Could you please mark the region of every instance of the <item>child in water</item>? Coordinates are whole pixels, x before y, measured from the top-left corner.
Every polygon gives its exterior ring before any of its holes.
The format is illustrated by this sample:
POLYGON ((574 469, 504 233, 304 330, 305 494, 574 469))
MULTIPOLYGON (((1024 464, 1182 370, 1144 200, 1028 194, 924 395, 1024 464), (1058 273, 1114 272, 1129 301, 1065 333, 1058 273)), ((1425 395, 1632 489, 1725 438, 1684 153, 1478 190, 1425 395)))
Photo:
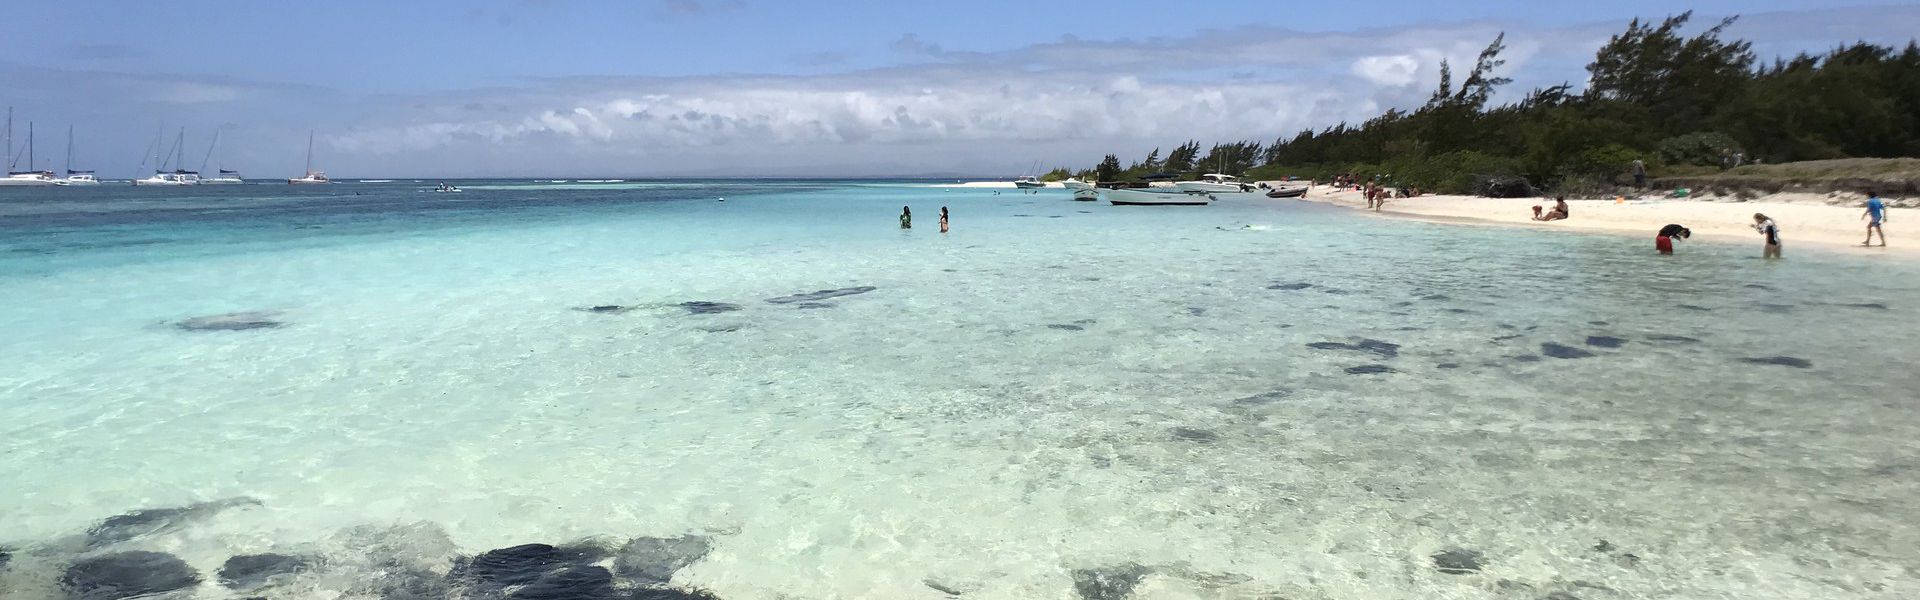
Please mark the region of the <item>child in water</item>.
POLYGON ((949 219, 947 207, 942 206, 940 210, 939 219, 939 227, 941 233, 947 233, 949 229, 949 219))
POLYGON ((1669 224, 1658 232, 1656 238, 1656 248, 1660 255, 1673 255, 1673 242, 1690 238, 1690 229, 1677 224, 1669 224))
POLYGON ((903 205, 903 211, 899 218, 901 229, 910 229, 912 218, 909 207, 903 205))

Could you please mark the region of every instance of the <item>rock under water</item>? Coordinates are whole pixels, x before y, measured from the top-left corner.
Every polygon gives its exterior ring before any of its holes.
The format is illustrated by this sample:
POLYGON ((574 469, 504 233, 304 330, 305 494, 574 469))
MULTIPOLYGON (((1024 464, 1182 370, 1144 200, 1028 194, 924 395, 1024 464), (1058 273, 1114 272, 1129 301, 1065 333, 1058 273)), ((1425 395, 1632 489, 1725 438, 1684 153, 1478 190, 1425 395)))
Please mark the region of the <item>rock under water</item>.
POLYGON ((1809 360, 1795 357, 1783 356, 1773 356, 1771 357, 1755 357, 1743 358, 1740 360, 1747 363, 1756 364, 1785 366, 1799 368, 1811 368, 1814 364, 1809 360))
POLYGON ((594 305, 596 306, 578 307, 574 310, 598 314, 621 314, 632 311, 638 308, 637 306, 621 305, 594 305))
POLYGON ((1437 570, 1443 573, 1456 575, 1467 574, 1480 571, 1484 565, 1484 556, 1480 551, 1458 548, 1452 548, 1432 555, 1431 558, 1437 570))
POLYGON ((1586 344, 1590 346, 1606 348, 1618 348, 1625 344, 1627 340, 1622 338, 1607 336, 1589 336, 1586 340, 1586 344))
POLYGON ((592 557, 576 550, 564 550, 548 544, 533 543, 487 551, 457 564, 448 578, 466 581, 483 589, 494 589, 533 583, 545 576, 571 566, 584 566, 583 562, 590 562, 592 557))
POLYGON ((270 554, 237 555, 228 559, 219 570, 218 575, 221 584, 231 589, 245 591, 265 586, 275 579, 305 571, 312 567, 312 562, 308 559, 296 556, 268 553, 270 554))
POLYGON ((1370 374, 1379 374, 1390 373, 1394 371, 1392 368, 1386 365, 1374 364, 1346 368, 1344 372, 1355 375, 1370 374))
POLYGON ((1076 569, 1071 572, 1075 590, 1081 600, 1123 600, 1130 597, 1137 586, 1153 571, 1149 568, 1138 564, 1129 563, 1125 564, 1091 569, 1076 569))
POLYGON ((86 537, 87 546, 96 548, 174 529, 183 523, 211 516, 225 510, 242 507, 259 506, 261 501, 251 498, 239 497, 193 504, 189 506, 138 510, 108 518, 88 530, 86 537))
POLYGON ((765 301, 775 304, 788 304, 802 302, 814 302, 834 298, 862 294, 874 291, 878 288, 870 285, 836 289, 822 290, 768 299, 765 301))
POLYGON ((742 309, 740 305, 720 302, 700 301, 681 302, 678 306, 685 309, 691 314, 713 314, 737 311, 742 309))
POLYGON ((514 590, 505 597, 509 600, 624 600, 624 595, 614 588, 612 574, 605 567, 589 565, 569 565, 544 574, 530 583, 514 590))
POLYGON ((1307 289, 1313 287, 1313 284, 1302 282, 1296 283, 1273 284, 1266 287, 1266 289, 1273 290, 1277 290, 1294 291, 1307 289))
POLYGON ((1541 353, 1549 357, 1560 359, 1576 359, 1596 356, 1592 352, 1571 346, 1550 342, 1540 344, 1541 353))
POLYGON ((181 559, 165 553, 146 551, 129 551, 102 555, 80 560, 69 567, 60 578, 60 584, 76 600, 119 600, 183 589, 200 584, 199 575, 181 559))
POLYGON ((235 331, 278 328, 287 324, 279 320, 281 311, 248 311, 188 318, 171 323, 175 328, 187 331, 235 331))
POLYGON ((704 536, 687 535, 673 538, 642 537, 633 539, 619 549, 615 555, 614 571, 622 577, 658 582, 670 581, 674 573, 704 558, 712 549, 711 539, 704 536))
POLYGON ((1352 343, 1326 342, 1314 342, 1306 345, 1311 348, 1326 350, 1341 350, 1373 353, 1384 358, 1397 358, 1400 347, 1398 344, 1367 338, 1362 338, 1358 342, 1352 343))
POLYGON ((1212 443, 1218 441, 1219 435, 1212 431, 1201 429, 1186 427, 1174 427, 1169 431, 1173 436, 1180 439, 1202 443, 1212 443))

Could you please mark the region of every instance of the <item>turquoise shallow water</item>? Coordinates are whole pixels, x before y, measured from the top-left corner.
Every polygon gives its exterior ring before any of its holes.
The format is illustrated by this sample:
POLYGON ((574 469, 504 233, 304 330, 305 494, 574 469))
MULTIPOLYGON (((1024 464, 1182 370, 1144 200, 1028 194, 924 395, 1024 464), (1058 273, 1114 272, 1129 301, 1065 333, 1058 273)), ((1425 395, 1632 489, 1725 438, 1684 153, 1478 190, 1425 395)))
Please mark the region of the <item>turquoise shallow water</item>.
POLYGON ((1654 257, 1649 240, 1389 221, 1295 202, 1236 197, 1205 208, 1128 208, 1073 202, 1060 190, 1032 195, 905 183, 732 181, 603 185, 466 182, 463 194, 423 194, 429 184, 342 184, 315 191, 256 186, 177 197, 131 188, 0 193, 0 489, 0 544, 13 554, 0 579, 12 598, 57 597, 57 574, 75 558, 128 547, 169 552, 208 577, 191 595, 228 597, 210 575, 232 554, 272 551, 324 557, 323 566, 272 588, 273 598, 379 597, 369 580, 444 574, 456 557, 521 543, 701 534, 712 549, 672 578, 728 598, 984 598, 1068 598, 1087 595, 1090 572, 1125 581, 1132 598, 1900 598, 1920 596, 1920 419, 1915 413, 1918 270, 1898 262, 1804 253, 1767 263, 1746 246, 1689 245, 1676 257, 1654 257), (86 530, 109 515, 227 498, 258 499, 101 549, 83 549, 86 530), (260 311, 284 326, 240 331, 183 331, 182 319, 260 311), (767 302, 820 289, 874 289, 814 302, 767 302), (1477 555, 1465 573, 1442 573, 1434 554, 1477 555), (404 571, 368 557, 372 547, 419 568, 404 571), (940 205, 953 209, 953 233, 936 232, 940 205), (689 311, 687 301, 738 305, 725 312, 689 311), (912 205, 917 228, 897 229, 899 206, 912 205))

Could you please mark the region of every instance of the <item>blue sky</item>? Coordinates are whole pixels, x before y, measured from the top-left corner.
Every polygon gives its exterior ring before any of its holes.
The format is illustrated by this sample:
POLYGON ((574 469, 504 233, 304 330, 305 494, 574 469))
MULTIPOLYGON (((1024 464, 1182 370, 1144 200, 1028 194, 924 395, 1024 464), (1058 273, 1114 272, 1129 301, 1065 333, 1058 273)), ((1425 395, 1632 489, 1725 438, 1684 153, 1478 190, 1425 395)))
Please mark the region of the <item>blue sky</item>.
MULTIPOLYGON (((307 130, 318 131, 317 162, 337 176, 513 176, 1017 174, 1030 163, 1087 165, 1109 150, 1131 155, 1185 141, 1259 140, 1418 103, 1431 87, 1439 59, 1467 60, 1501 30, 1509 33, 1513 96, 1541 83, 1581 82, 1591 51, 1634 16, 1658 18, 1679 9, 1670 3, 1630 0, 1601 3, 1353 1, 1340 3, 1228 2, 825 2, 750 0, 537 0, 280 3, 244 2, 14 2, 10 14, 58 15, 0 36, 0 103, 16 106, 16 139, 35 121, 41 158, 61 156, 65 126, 75 124, 81 164, 111 177, 131 176, 159 128, 187 127, 189 167, 197 167, 213 129, 224 129, 223 162, 262 179, 299 173, 307 130)), ((1902 44, 1920 30, 1920 5, 1757 0, 1692 3, 1702 22, 1735 12, 1745 16, 1732 33, 1754 40, 1763 56, 1821 49, 1854 39, 1902 44)))

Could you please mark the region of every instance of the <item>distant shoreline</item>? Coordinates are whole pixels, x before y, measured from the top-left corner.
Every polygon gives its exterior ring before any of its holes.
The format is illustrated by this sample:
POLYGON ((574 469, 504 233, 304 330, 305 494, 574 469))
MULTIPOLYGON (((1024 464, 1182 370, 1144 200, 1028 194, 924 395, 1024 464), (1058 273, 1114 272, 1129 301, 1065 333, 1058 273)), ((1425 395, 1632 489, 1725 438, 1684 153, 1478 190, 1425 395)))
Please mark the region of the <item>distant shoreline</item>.
POLYGON ((1753 213, 1765 213, 1780 224, 1788 258, 1798 248, 1811 248, 1852 256, 1888 256, 1908 260, 1920 259, 1920 229, 1915 229, 1916 236, 1903 239, 1901 226, 1909 222, 1920 223, 1920 209, 1889 208, 1887 225, 1891 240, 1888 247, 1863 247, 1858 244, 1865 238, 1865 221, 1859 218, 1863 208, 1798 202, 1790 195, 1766 196, 1743 202, 1720 202, 1685 199, 1648 198, 1618 202, 1611 200, 1568 200, 1573 218, 1561 221, 1541 222, 1531 220, 1531 206, 1552 204, 1545 198, 1506 199, 1437 195, 1389 200, 1380 212, 1366 210, 1364 197, 1359 191, 1338 191, 1330 186, 1315 186, 1303 200, 1389 217, 1439 223, 1524 227, 1536 230, 1568 230, 1586 233, 1608 233, 1642 237, 1650 253, 1655 232, 1668 223, 1680 224, 1693 230, 1691 241, 1751 245, 1757 255, 1762 244, 1751 228, 1753 213))

